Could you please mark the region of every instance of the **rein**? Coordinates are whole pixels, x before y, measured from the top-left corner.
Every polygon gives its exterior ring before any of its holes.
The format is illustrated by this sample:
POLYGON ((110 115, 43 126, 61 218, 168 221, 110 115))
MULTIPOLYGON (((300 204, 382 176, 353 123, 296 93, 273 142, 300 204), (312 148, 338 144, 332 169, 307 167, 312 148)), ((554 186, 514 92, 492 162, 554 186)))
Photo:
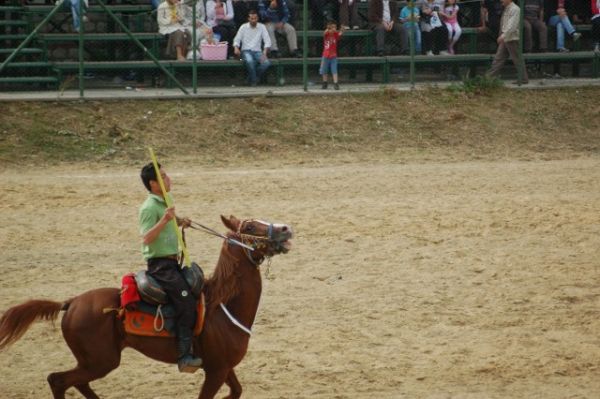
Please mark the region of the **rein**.
POLYGON ((197 222, 191 221, 190 228, 197 230, 202 231, 206 233, 226 240, 230 243, 236 245, 242 246, 248 250, 252 251, 255 249, 243 243, 226 236, 216 231, 197 222))

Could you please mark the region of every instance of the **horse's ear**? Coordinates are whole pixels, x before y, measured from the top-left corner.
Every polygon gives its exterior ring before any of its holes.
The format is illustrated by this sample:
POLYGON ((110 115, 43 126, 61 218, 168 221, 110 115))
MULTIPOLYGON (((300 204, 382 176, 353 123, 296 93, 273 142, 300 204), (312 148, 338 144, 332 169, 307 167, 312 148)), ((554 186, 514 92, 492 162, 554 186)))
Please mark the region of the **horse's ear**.
POLYGON ((221 219, 223 223, 226 227, 232 231, 236 232, 238 229, 240 221, 234 216, 232 215, 228 218, 222 215, 221 214, 221 219))

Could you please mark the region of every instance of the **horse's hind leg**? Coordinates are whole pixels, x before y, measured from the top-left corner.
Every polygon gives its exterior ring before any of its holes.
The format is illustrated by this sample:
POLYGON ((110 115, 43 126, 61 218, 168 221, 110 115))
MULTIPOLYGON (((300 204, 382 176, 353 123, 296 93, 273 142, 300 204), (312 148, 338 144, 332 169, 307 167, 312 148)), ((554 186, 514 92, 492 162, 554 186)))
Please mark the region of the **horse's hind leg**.
POLYGON ((89 385, 89 383, 84 383, 86 384, 75 385, 75 387, 85 398, 90 399, 99 399, 99 398, 89 385))
POLYGON ((82 393, 85 398, 93 399, 98 397, 88 383, 103 377, 120 365, 121 351, 120 337, 115 327, 116 320, 113 314, 106 314, 102 311, 103 307, 113 307, 118 304, 118 291, 114 290, 100 289, 83 294, 73 300, 63 318, 61 326, 64 338, 77 361, 77 366, 69 371, 53 373, 48 376, 48 381, 55 399, 62 399, 69 388, 74 387, 82 393))
POLYGON ((230 389, 230 394, 224 399, 237 399, 241 397, 242 392, 242 388, 233 369, 232 368, 228 375, 225 382, 229 387, 230 389))
POLYGON ((79 366, 71 370, 64 372, 58 372, 50 374, 47 379, 55 399, 64 399, 66 390, 74 385, 87 399, 97 399, 98 397, 89 386, 89 381, 95 379, 93 373, 82 369, 79 366))
POLYGON ((225 369, 221 370, 206 372, 205 379, 198 399, 212 399, 217 393, 225 381, 230 371, 231 370, 225 369))
POLYGON ((89 385, 89 382, 103 377, 118 366, 121 358, 119 356, 116 361, 110 362, 103 361, 102 364, 97 364, 93 366, 89 365, 85 367, 79 365, 73 369, 63 372, 59 372, 50 374, 47 379, 55 399, 64 399, 66 390, 71 387, 75 387, 87 399, 97 399, 99 398, 89 385))

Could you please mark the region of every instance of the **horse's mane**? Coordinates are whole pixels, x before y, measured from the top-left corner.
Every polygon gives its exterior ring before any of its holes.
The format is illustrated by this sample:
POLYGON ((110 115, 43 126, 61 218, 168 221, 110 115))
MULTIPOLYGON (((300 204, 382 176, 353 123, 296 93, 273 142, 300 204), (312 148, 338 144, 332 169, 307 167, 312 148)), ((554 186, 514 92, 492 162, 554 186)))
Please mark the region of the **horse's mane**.
POLYGON ((225 303, 237 294, 239 290, 236 272, 236 263, 240 261, 229 252, 229 244, 225 242, 222 248, 217 264, 213 273, 205 282, 205 289, 207 308, 213 309, 221 303, 225 303))

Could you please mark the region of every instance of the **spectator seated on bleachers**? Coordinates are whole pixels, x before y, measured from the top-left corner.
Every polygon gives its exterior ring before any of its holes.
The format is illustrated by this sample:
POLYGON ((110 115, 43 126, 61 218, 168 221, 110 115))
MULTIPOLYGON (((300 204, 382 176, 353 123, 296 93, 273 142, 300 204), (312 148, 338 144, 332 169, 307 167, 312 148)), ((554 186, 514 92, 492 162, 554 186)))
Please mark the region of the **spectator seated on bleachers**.
POLYGON ((57 1, 57 2, 64 11, 70 11, 72 15, 73 23, 73 28, 75 32, 79 32, 81 23, 80 12, 80 7, 83 14, 84 21, 86 17, 85 15, 86 11, 89 6, 89 0, 61 0, 57 1), (82 1, 84 2, 81 5, 80 2, 82 1))
POLYGON ((592 34, 592 38, 594 49, 594 51, 600 53, 600 0, 591 0, 591 12, 592 34))
POLYGON ((208 26, 212 28, 213 32, 218 35, 219 41, 228 41, 228 55, 231 57, 233 53, 233 49, 232 44, 236 29, 234 18, 234 9, 232 0, 228 0, 224 1, 220 0, 206 0, 206 22, 208 26))
POLYGON ((311 13, 311 18, 312 29, 317 30, 324 30, 328 21, 331 20, 335 20, 335 13, 338 8, 337 0, 308 0, 309 2, 311 13))
POLYGON ((421 4, 421 23, 420 21, 422 35, 423 49, 426 55, 439 55, 441 51, 446 51, 446 46, 448 35, 447 28, 442 22, 439 12, 443 6, 444 0, 424 0, 421 4))
POLYGON ((420 8, 416 7, 414 3, 410 3, 404 6, 400 12, 400 22, 402 23, 402 27, 410 42, 410 38, 411 30, 414 37, 415 54, 419 55, 421 52, 421 31, 419 26, 420 14, 420 8))
POLYGON ((503 9, 501 0, 481 0, 481 25, 480 29, 485 32, 488 32, 495 40, 498 36, 500 27, 500 22, 503 9))
POLYGON ((191 33, 189 28, 191 25, 191 9, 180 0, 167 0, 160 4, 157 10, 157 21, 159 28, 159 32, 168 38, 167 49, 167 55, 174 57, 179 61, 185 61, 188 49, 191 42, 191 33))
POLYGON ((245 64, 248 74, 248 81, 249 85, 254 86, 260 81, 271 64, 267 56, 271 45, 270 37, 264 24, 258 22, 258 13, 254 10, 250 10, 248 17, 248 22, 242 25, 239 29, 234 39, 234 51, 235 55, 241 57, 245 64))
POLYGON ((408 38, 401 25, 399 18, 399 12, 396 0, 368 0, 368 18, 370 27, 375 33, 377 55, 381 56, 385 56, 385 42, 386 36, 391 36, 395 43, 400 43, 400 50, 401 54, 406 54, 408 50, 408 38))
MULTIPOLYGON (((196 42, 197 50, 196 56, 198 57, 199 52, 201 43, 206 43, 213 44, 216 42, 212 28, 206 23, 206 15, 204 3, 203 1, 196 1, 196 42)), ((193 51, 189 49, 187 56, 189 60, 193 59, 193 51)), ((192 29, 190 27, 190 32, 192 29)))
POLYGON ((354 29, 360 29, 360 24, 358 12, 358 4, 359 0, 339 0, 339 20, 342 30, 346 30, 351 28, 354 29))
POLYGON ((259 0, 259 13, 261 21, 263 22, 269 34, 271 42, 271 58, 279 58, 279 49, 275 32, 286 36, 288 46, 291 56, 296 57, 301 57, 302 55, 297 46, 297 36, 295 28, 289 22, 290 13, 287 4, 287 0, 259 0))
POLYGON ((456 4, 456 0, 448 0, 443 12, 441 14, 443 20, 445 24, 448 31, 448 51, 451 55, 455 53, 454 46, 458 41, 461 35, 462 31, 458 21, 459 6, 456 4))
POLYGON ((560 52, 566 52, 570 51, 565 46, 565 31, 572 39, 572 41, 576 41, 580 38, 581 34, 577 32, 569 17, 573 9, 576 0, 545 0, 545 13, 548 17, 547 25, 556 29, 556 50, 560 52))
POLYGON ((544 13, 543 4, 543 0, 525 0, 524 7, 523 35, 524 41, 523 50, 528 53, 533 50, 533 31, 537 32, 539 44, 539 52, 546 52, 548 48, 547 31, 547 27, 545 23, 542 19, 544 13))

